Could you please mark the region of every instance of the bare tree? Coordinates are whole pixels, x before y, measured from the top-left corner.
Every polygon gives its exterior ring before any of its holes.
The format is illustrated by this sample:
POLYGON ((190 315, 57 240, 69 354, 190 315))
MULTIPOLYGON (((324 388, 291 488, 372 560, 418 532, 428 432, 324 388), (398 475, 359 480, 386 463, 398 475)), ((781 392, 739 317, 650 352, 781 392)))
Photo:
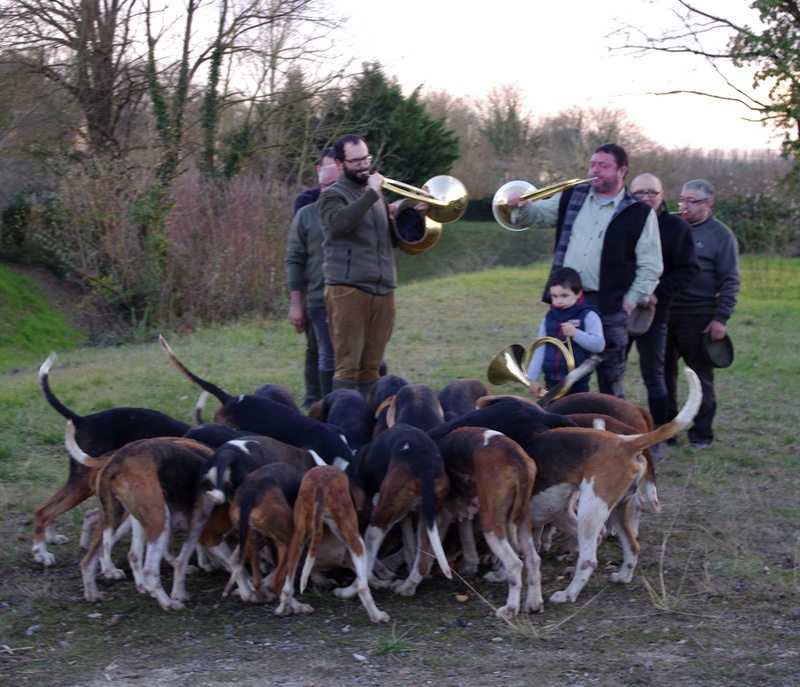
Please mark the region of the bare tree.
POLYGON ((144 89, 140 72, 137 76, 137 59, 131 54, 132 38, 130 32, 137 0, 76 0, 72 2, 61 2, 57 0, 1 0, 0 5, 0 43, 3 61, 24 72, 41 76, 67 92, 78 106, 83 116, 87 141, 91 149, 101 151, 120 149, 118 129, 124 111, 137 101, 144 89))
POLYGON ((621 43, 616 49, 636 53, 656 52, 679 55, 693 55, 703 59, 719 74, 724 89, 716 93, 692 90, 675 90, 659 94, 687 93, 739 103, 750 112, 750 119, 769 125, 784 133, 783 150, 786 155, 796 159, 800 153, 800 7, 795 0, 755 0, 751 2, 752 26, 703 9, 701 1, 672 0, 677 29, 649 29, 626 24, 614 33, 621 43), (753 68, 752 88, 740 87, 722 72, 725 65, 753 68), (769 87, 766 97, 759 96, 757 89, 763 86, 769 87))

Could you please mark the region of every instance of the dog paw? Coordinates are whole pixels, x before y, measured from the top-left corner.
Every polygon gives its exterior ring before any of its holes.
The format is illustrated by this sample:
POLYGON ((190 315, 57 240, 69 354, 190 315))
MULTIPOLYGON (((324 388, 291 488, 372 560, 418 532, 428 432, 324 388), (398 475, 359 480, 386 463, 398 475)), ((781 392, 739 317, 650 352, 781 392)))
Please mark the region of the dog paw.
POLYGON ((467 564, 466 563, 461 565, 458 569, 458 573, 463 576, 469 576, 476 575, 478 571, 478 565, 473 563, 467 564))
POLYGON ((407 580, 401 580, 403 581, 398 581, 391 584, 391 590, 398 595, 408 597, 414 596, 417 586, 418 585, 407 580))
POLYGON ((48 567, 55 565, 56 559, 54 555, 45 550, 38 549, 35 546, 32 550, 34 561, 48 567))
POLYGON ((370 618, 372 622, 377 623, 387 623, 391 617, 387 613, 380 611, 376 613, 370 614, 370 618))
POLYGON ((163 610, 174 611, 182 610, 185 608, 184 604, 177 600, 167 598, 163 600, 155 594, 151 594, 159 599, 159 603, 163 610))
POLYGON ((565 591, 558 591, 551 595, 549 601, 552 603, 566 603, 572 601, 565 591))
POLYGON ((102 574, 106 579, 113 580, 121 580, 126 578, 126 573, 122 570, 118 568, 110 568, 102 570, 102 574))
POLYGON ((107 596, 104 592, 96 591, 87 591, 84 595, 85 600, 92 603, 100 602, 104 602, 107 600, 107 596))
POLYGON ((507 573, 504 568, 503 569, 493 570, 486 573, 483 577, 484 580, 488 582, 499 583, 503 583, 508 581, 507 573))
POLYGON ((535 600, 527 600, 525 610, 528 614, 541 613, 544 611, 544 601, 540 598, 535 600))
POLYGON ((628 584, 632 581, 633 575, 633 570, 621 570, 621 571, 610 574, 610 581, 617 583, 628 584))
POLYGON ((519 608, 517 606, 507 605, 497 609, 494 614, 496 618, 501 619, 510 620, 517 616, 519 612, 519 608))
POLYGON ((314 612, 314 609, 311 605, 302 603, 292 597, 286 600, 281 602, 275 610, 273 614, 280 616, 286 616, 294 614, 310 614, 314 612))
POLYGON ((347 599, 355 597, 357 593, 357 589, 355 585, 351 585, 346 587, 339 587, 332 590, 332 593, 335 597, 343 599, 347 599))

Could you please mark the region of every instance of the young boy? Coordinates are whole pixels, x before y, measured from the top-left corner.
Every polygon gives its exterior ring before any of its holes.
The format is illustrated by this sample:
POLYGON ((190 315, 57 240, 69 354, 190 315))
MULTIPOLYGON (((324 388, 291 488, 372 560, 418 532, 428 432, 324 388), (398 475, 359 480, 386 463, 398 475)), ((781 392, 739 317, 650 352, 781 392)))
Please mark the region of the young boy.
MULTIPOLYGON (((605 347, 602 323, 598 314, 586 304, 579 275, 573 268, 561 267, 552 272, 547 284, 552 305, 540 324, 538 338, 551 337, 564 341, 570 338, 576 367, 593 354, 603 351, 605 347)), ((551 388, 568 373, 566 361, 560 350, 552 344, 547 344, 535 350, 528 369, 531 394, 536 397, 543 396, 547 388, 551 388), (546 385, 540 385, 538 381, 543 371, 546 385)), ((588 376, 575 383, 569 393, 589 391, 588 376)))

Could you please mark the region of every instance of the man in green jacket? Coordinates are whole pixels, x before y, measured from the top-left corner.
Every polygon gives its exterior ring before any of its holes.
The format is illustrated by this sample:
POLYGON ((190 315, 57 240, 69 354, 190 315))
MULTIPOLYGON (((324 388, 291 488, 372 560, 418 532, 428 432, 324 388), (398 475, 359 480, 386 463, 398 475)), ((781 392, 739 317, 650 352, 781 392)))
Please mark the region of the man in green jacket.
MULTIPOLYGON (((323 252, 323 272, 325 284, 325 301, 335 356, 334 388, 349 388, 359 390, 365 397, 379 375, 378 369, 391 335, 395 318, 395 302, 394 293, 397 283, 395 260, 393 249, 396 242, 393 226, 395 209, 389 205, 381 193, 385 177, 379 173, 371 173, 372 158, 364 137, 354 134, 346 134, 333 143, 333 156, 339 171, 338 180, 320 194, 317 206, 324 233, 323 252)), ((423 214, 428 206, 419 202, 413 209, 423 214)))
MULTIPOLYGON (((290 304, 288 319, 298 332, 304 332, 308 323, 312 324, 317 357, 313 364, 318 373, 320 398, 332 391, 332 380, 334 368, 334 353, 329 331, 324 298, 324 284, 322 268, 323 258, 322 244, 323 234, 316 206, 313 202, 300 208, 294 217, 287 239, 286 266, 290 304)), ((335 165, 320 166, 318 173, 318 187, 320 192, 334 183, 339 175, 335 165)))

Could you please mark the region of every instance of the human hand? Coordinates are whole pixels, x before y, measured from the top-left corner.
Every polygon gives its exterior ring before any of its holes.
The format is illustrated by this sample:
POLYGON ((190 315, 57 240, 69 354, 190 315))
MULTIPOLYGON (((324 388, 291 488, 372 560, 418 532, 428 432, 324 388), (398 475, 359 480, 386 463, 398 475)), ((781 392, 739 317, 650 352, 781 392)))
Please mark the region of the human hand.
POLYGON ((520 196, 524 194, 522 190, 514 190, 509 193, 506 199, 507 204, 512 207, 521 207, 530 202, 526 199, 520 199, 520 196))
POLYGON ((569 337, 574 337, 578 329, 573 323, 569 322, 562 322, 561 325, 561 331, 564 336, 569 337))
POLYGON ((529 390, 532 396, 539 398, 545 395, 546 391, 545 387, 539 384, 538 382, 531 380, 529 384, 529 390))
POLYGON ((710 332, 710 339, 713 341, 719 341, 725 337, 727 326, 723 323, 713 319, 707 326, 703 332, 710 332))
POLYGON ((376 172, 369 175, 367 185, 378 193, 380 193, 386 178, 381 174, 376 172))
POLYGON ((305 312, 302 303, 292 302, 290 305, 288 316, 289 323, 294 327, 297 333, 303 332, 305 328, 305 312))

